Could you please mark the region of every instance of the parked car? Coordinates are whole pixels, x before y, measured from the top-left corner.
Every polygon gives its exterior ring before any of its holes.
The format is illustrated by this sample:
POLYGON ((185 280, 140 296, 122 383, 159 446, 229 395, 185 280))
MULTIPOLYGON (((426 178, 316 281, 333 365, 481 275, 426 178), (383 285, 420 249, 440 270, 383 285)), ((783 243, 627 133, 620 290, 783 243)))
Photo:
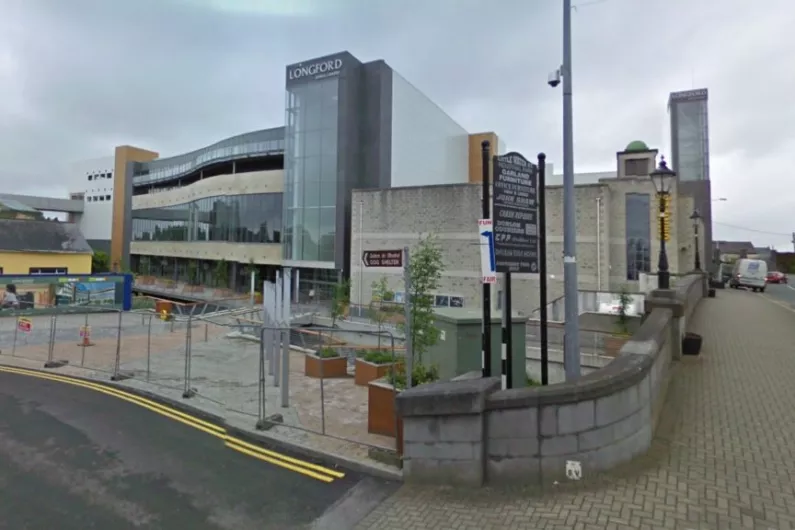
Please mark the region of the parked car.
POLYGON ((766 286, 767 270, 767 264, 764 260, 742 258, 735 262, 732 273, 732 277, 729 283, 730 287, 736 288, 743 287, 748 288, 756 292, 764 292, 766 286))
POLYGON ((775 271, 772 271, 767 274, 766 282, 772 284, 787 284, 788 282, 787 275, 783 273, 775 271))

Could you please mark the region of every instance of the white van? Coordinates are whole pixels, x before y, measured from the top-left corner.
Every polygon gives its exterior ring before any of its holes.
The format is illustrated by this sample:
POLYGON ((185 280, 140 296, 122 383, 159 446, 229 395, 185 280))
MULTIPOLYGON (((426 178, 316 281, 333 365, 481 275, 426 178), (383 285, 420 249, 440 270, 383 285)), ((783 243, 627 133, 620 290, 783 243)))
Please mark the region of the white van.
POLYGON ((744 258, 737 260, 734 266, 731 279, 729 283, 730 287, 736 288, 743 287, 749 288, 756 292, 764 292, 766 284, 767 268, 767 263, 762 260, 744 258))

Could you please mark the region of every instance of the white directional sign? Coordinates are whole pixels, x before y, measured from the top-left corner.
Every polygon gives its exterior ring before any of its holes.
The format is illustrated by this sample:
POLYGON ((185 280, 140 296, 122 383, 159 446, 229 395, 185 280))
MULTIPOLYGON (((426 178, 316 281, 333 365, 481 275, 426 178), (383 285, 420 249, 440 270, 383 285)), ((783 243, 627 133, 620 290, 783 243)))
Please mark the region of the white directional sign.
POLYGON ((490 219, 480 219, 478 222, 478 232, 480 239, 481 269, 482 283, 487 284, 493 284, 497 282, 496 262, 494 242, 493 221, 490 219))

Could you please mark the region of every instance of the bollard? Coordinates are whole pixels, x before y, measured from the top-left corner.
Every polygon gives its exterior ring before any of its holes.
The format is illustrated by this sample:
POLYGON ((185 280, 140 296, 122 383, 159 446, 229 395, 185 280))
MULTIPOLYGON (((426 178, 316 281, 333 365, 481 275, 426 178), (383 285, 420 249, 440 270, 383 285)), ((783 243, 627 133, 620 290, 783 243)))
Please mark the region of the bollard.
POLYGON ((204 342, 208 342, 208 323, 205 322, 204 331, 204 342))

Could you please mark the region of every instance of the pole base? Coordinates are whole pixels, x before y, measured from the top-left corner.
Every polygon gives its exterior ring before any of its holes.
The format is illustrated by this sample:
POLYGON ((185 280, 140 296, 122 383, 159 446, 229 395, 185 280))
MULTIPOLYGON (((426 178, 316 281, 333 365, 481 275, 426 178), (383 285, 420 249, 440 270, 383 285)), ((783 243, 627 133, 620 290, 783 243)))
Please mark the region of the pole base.
POLYGON ((81 342, 81 343, 76 344, 81 347, 90 347, 95 345, 95 343, 91 342, 85 343, 81 342))
POLYGON ((256 424, 256 429, 266 431, 278 425, 283 423, 283 416, 280 414, 274 414, 269 416, 262 420, 259 420, 256 424))
POLYGON ((132 374, 119 372, 118 374, 115 374, 110 377, 111 381, 121 381, 129 379, 130 379, 134 376, 132 374))
POLYGON ((190 389, 184 392, 183 392, 182 396, 184 399, 188 399, 195 396, 197 392, 196 391, 195 389, 190 389))
POLYGON ((59 368, 64 366, 68 364, 68 360, 52 360, 54 361, 49 361, 45 362, 44 367, 45 368, 59 368))

